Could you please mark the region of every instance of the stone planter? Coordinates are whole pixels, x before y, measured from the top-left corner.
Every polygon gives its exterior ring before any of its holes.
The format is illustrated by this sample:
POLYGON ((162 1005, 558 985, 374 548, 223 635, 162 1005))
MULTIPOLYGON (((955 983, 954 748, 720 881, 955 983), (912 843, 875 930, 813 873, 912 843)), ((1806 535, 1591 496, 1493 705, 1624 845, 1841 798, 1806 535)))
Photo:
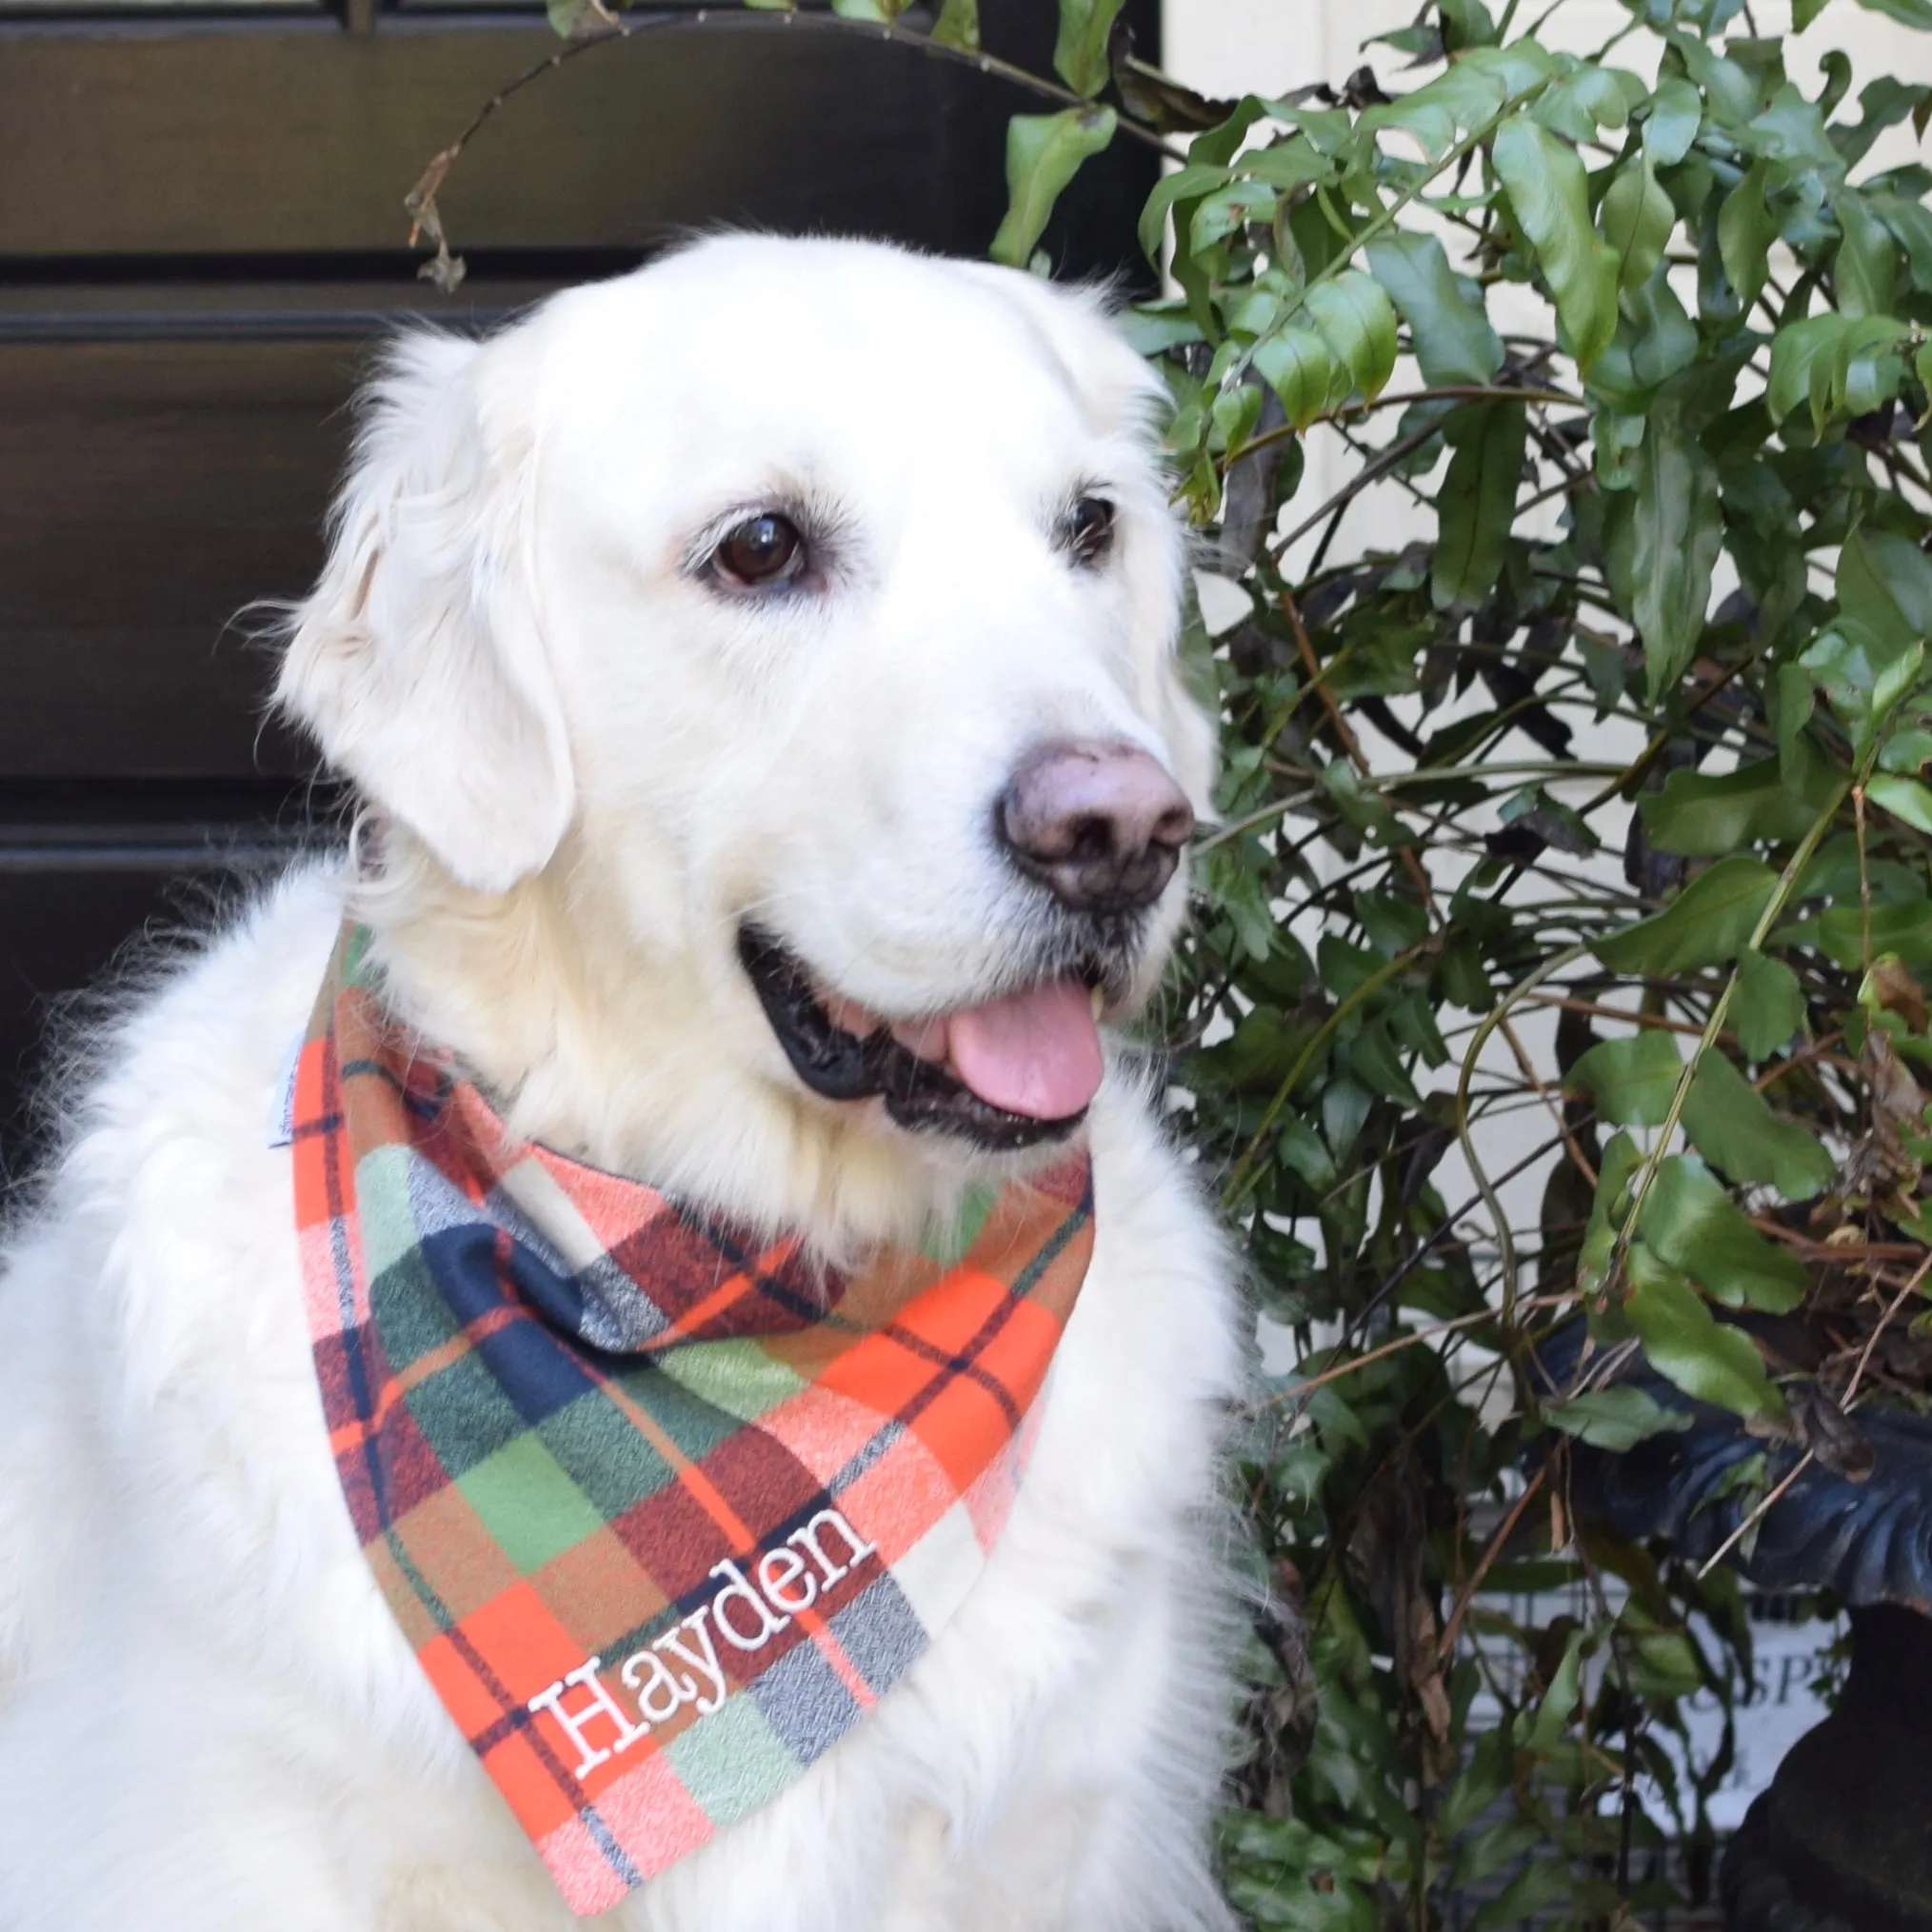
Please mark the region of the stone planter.
MULTIPOLYGON (((1851 1674, 1837 1709, 1788 1751, 1768 1789, 1758 1797, 1724 1856, 1720 1883, 1728 1932, 1932 1932, 1932 1419, 1876 1408, 1859 1413, 1858 1427, 1873 1451, 1870 1475, 1856 1483, 1813 1462, 1763 1515, 1751 1554, 1727 1557, 1743 1577, 1766 1591, 1830 1589, 1851 1613, 1851 1674)), ((1766 1449, 1772 1486, 1789 1473, 1801 1451, 1746 1435, 1737 1418, 1646 1376, 1639 1382, 1660 1403, 1692 1417, 1688 1430, 1651 1438, 1623 1455, 1573 1446, 1571 1499, 1576 1511, 1626 1537, 1661 1536, 1689 1562, 1707 1560, 1736 1529, 1747 1504, 1713 1494, 1729 1469, 1766 1449)), ((1562 1336, 1544 1349, 1545 1365, 1561 1373, 1564 1340, 1562 1336)))

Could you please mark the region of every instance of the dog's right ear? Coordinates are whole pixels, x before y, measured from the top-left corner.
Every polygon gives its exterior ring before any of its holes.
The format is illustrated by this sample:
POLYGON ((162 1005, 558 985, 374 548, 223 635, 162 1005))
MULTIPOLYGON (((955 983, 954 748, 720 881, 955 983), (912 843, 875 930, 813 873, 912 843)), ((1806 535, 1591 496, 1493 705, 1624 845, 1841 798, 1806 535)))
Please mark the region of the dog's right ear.
POLYGON ((534 372, 528 349, 514 336, 490 344, 421 333, 397 345, 368 396, 368 412, 332 520, 330 553, 315 589, 294 613, 275 696, 368 798, 415 834, 462 884, 499 892, 548 863, 574 811, 575 790, 565 722, 537 622, 528 499, 533 464, 534 372))

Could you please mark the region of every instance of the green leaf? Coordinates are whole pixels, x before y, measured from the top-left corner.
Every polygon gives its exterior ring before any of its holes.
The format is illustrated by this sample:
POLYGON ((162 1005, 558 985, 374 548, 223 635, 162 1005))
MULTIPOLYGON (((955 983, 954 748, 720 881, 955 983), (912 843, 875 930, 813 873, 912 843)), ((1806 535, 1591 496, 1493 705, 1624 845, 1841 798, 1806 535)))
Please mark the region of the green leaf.
MULTIPOLYGON (((615 25, 615 16, 602 0, 547 0, 547 14, 549 26, 559 37, 574 41, 602 33, 615 25)), ((792 0, 767 0, 767 4, 790 5, 792 0)))
POLYGON ((1783 1404, 1764 1374, 1762 1361, 1747 1337, 1736 1329, 1719 1325, 1684 1275, 1638 1241, 1631 1245, 1626 1259, 1630 1288, 1623 1309, 1653 1367, 1689 1395, 1748 1418, 1781 1413, 1783 1404))
POLYGON ((1683 61, 1692 82, 1705 93, 1712 116, 1720 123, 1735 130, 1743 128, 1758 112, 1762 98, 1759 83, 1744 66, 1711 48, 1697 33, 1674 31, 1667 34, 1669 44, 1683 61))
POLYGON ((1766 107, 1753 118, 1740 139, 1748 151, 1781 163, 1793 172, 1808 172, 1833 186, 1844 175, 1844 161, 1828 138, 1819 103, 1805 98, 1796 85, 1786 82, 1776 87, 1766 107))
POLYGON ((1334 177, 1339 172, 1337 159, 1316 148, 1305 135, 1300 133, 1264 149, 1244 151, 1236 162, 1242 173, 1285 192, 1334 177))
POLYGON ((1726 278, 1743 308, 1749 309, 1762 291, 1767 279, 1769 248, 1778 237, 1779 224, 1766 200, 1771 162, 1760 158, 1723 200, 1717 221, 1718 249, 1726 278))
POLYGON ((1881 774, 1871 777, 1864 788, 1868 802, 1924 834, 1932 835, 1932 788, 1916 778, 1881 774))
POLYGON ((944 5, 928 37, 935 43, 942 46, 977 50, 981 44, 978 0, 944 0, 944 5))
POLYGON ((1739 984, 1728 1012, 1746 1060, 1762 1064, 1785 1046, 1805 1025, 1806 1005, 1800 982, 1791 967, 1783 961, 1747 947, 1739 955, 1739 984))
POLYGON ((1877 12, 1919 30, 1932 30, 1932 0, 1858 0, 1868 10, 1877 12))
POLYGON ((1306 1121, 1296 1115, 1285 1115, 1277 1145, 1277 1158, 1313 1190, 1324 1193, 1333 1186, 1337 1177, 1334 1160, 1320 1138, 1306 1121))
POLYGON ((1347 1065, 1365 1086, 1411 1107, 1421 1105, 1419 1098, 1385 1026, 1377 1019, 1366 1023, 1346 1048, 1347 1065))
POLYGON ((1798 660, 1824 692, 1833 711, 1851 735, 1856 754, 1862 759, 1873 736, 1896 705, 1920 681, 1926 647, 1922 642, 1902 643, 1894 629, 1887 628, 1879 601, 1863 606, 1877 625, 1854 608, 1863 589, 1856 576, 1856 536, 1842 549, 1840 565, 1841 615, 1798 660))
POLYGON ((1591 1209, 1577 1262, 1577 1287, 1587 1296, 1601 1295, 1608 1284, 1618 1237, 1618 1227, 1628 1207, 1626 1196, 1629 1182, 1644 1161, 1631 1134, 1620 1130, 1603 1146, 1591 1209))
POLYGON ((1847 129, 1842 126, 1833 129, 1833 140, 1850 167, 1861 161, 1882 131, 1911 117, 1916 132, 1922 135, 1925 119, 1932 107, 1932 90, 1909 84, 1893 75, 1884 73, 1866 85, 1860 92, 1861 121, 1855 129, 1847 129))
POLYGON ((1614 251, 1598 237, 1590 223, 1587 184, 1583 165, 1575 150, 1525 116, 1506 121, 1493 138, 1492 160, 1519 224, 1534 249, 1579 368, 1584 370, 1611 339, 1616 329, 1619 265, 1614 251))
MULTIPOLYGON (((1773 341, 1765 402, 1774 421, 1781 424, 1812 397, 1814 367, 1823 367, 1828 386, 1830 362, 1842 329, 1842 319, 1831 313, 1809 317, 1778 329, 1773 341)), ((1821 412, 1818 425, 1822 430, 1823 418, 1821 412)))
POLYGON ((1344 821, 1378 844, 1393 846, 1410 843, 1410 837, 1396 815, 1372 793, 1365 790, 1353 767, 1343 759, 1333 760, 1321 769, 1319 783, 1344 821))
POLYGON ((1481 303, 1480 290, 1467 294, 1436 235, 1398 230, 1370 241, 1365 250, 1369 267, 1408 327, 1423 377, 1431 386, 1487 383, 1502 364, 1504 348, 1481 303))
POLYGON ((1196 252, 1207 249, 1250 222, 1270 223, 1276 204, 1276 190, 1265 184, 1239 179, 1206 195, 1193 210, 1188 231, 1189 244, 1196 252))
POLYGON ((1641 153, 1619 170, 1603 198, 1600 213, 1603 234, 1620 258, 1619 286, 1629 290, 1646 282, 1660 262, 1676 223, 1676 213, 1668 194, 1658 185, 1647 153, 1641 153))
POLYGON ((1698 359, 1700 334, 1669 284, 1667 269, 1661 264, 1646 283, 1622 296, 1620 327, 1612 343, 1593 367, 1586 386, 1594 400, 1600 399, 1620 412, 1641 420, 1651 406, 1657 388, 1698 359))
POLYGON ((1355 124, 1359 133, 1372 138, 1387 129, 1401 129, 1413 135, 1432 160, 1440 158, 1463 132, 1474 130, 1499 113, 1512 96, 1524 94, 1555 72, 1555 59, 1534 40, 1521 39, 1504 48, 1472 49, 1432 80, 1404 95, 1365 110, 1355 124))
MULTIPOLYGON (((1697 1149, 1737 1185, 1766 1184, 1786 1201, 1808 1200, 1829 1186, 1836 1176, 1836 1164, 1818 1140, 1798 1124, 1777 1120, 1759 1090, 1721 1053, 1711 1052, 1701 1062, 1683 1113, 1683 1127, 1697 1149)), ((1695 1275, 1723 1299, 1730 1299, 1685 1259, 1658 1243, 1661 1251, 1695 1275)))
POLYGON ((1836 590, 1842 611, 1871 631, 1882 646, 1901 650, 1932 636, 1932 562, 1912 542, 1894 533, 1861 526, 1842 548, 1836 580, 1836 590))
POLYGON ((1397 317, 1387 295, 1374 280, 1358 270, 1348 269, 1331 279, 1309 287, 1304 299, 1303 312, 1312 320, 1340 366, 1347 371, 1353 389, 1370 400, 1384 387, 1395 364, 1398 346, 1397 317))
POLYGON ((1585 1631, 1580 1628, 1571 1631, 1560 1663, 1550 1677, 1549 1686, 1525 1735, 1524 1745, 1532 1751, 1547 1752, 1553 1749, 1562 1737, 1576 1707, 1581 1688, 1582 1669, 1581 1647, 1585 1631))
POLYGON ((1184 202, 1199 199, 1230 181, 1230 172, 1225 167, 1191 164, 1160 178, 1143 209, 1139 222, 1139 238, 1144 253, 1158 268, 1168 213, 1184 202))
POLYGON ((1739 853, 1719 861, 1692 880, 1669 906, 1656 915, 1594 942, 1593 951, 1613 972, 1662 976, 1733 962, 1747 944, 1775 889, 1778 877, 1761 859, 1739 853))
POLYGON ((1451 1882, 1458 1893, 1503 1870, 1515 1866, 1525 1855, 1546 1841, 1544 1830, 1520 1819, 1505 1816, 1495 1822, 1473 1831, 1459 1846, 1451 1882))
POLYGON ((1671 168, 1685 157, 1698 134, 1703 119, 1703 102, 1696 88, 1682 76, 1663 80, 1656 90, 1643 129, 1644 148, 1654 167, 1671 168))
POLYGON ((1312 330, 1292 325, 1260 340, 1251 351, 1252 366, 1278 394, 1290 424, 1304 430, 1327 408, 1336 380, 1336 368, 1325 340, 1312 330))
MULTIPOLYGON (((1573 1882, 1560 1858, 1533 1858, 1524 1862, 1499 1893, 1480 1904, 1468 1920, 1468 1932, 1500 1932, 1519 1924, 1543 1922, 1561 1915, 1553 1908, 1573 1896, 1573 1882)), ((1574 1706, 1574 1697, 1561 1707, 1564 1722, 1574 1706)), ((1548 1744, 1536 1747, 1554 1751, 1561 1730, 1548 1744)))
MULTIPOLYGON (((1896 195, 1876 193, 1867 186, 1864 191, 1867 204, 1878 214, 1905 250, 1914 285, 1921 290, 1932 289, 1932 211, 1921 200, 1896 195)), ((1915 125, 1923 117, 1922 112, 1914 115, 1915 125)))
POLYGON ((1776 757, 1755 761, 1725 774, 1710 775, 1687 768, 1669 773, 1661 792, 1640 798, 1639 811, 1651 844, 1660 850, 1684 856, 1719 857, 1761 842, 1782 843, 1800 839, 1809 830, 1824 800, 1810 793, 1802 793, 1786 783, 1776 757))
MULTIPOLYGON (((1643 436, 1646 422, 1643 416, 1622 413, 1601 403, 1592 408, 1590 425, 1595 471, 1599 482, 1605 490, 1624 490, 1634 487, 1636 476, 1635 457, 1643 436)), ((1594 667, 1603 657, 1600 647, 1593 647, 1584 640, 1586 664, 1590 665, 1592 686, 1606 707, 1621 696, 1622 675, 1621 665, 1616 667, 1617 689, 1606 696, 1594 667)))
POLYGON ((1897 288, 1899 251, 1886 228, 1853 190, 1842 190, 1833 204, 1842 237, 1834 261, 1834 277, 1840 310, 1848 317, 1884 316, 1890 311, 1897 288))
MULTIPOLYGON (((1802 1299, 1807 1281, 1805 1269, 1794 1255, 1761 1236, 1742 1208, 1696 1159, 1674 1154, 1663 1161, 1644 1200, 1638 1233, 1655 1255, 1692 1279, 1713 1298, 1731 1307, 1753 1307, 1767 1313, 1785 1313, 1802 1299)), ((1700 1066, 1700 1079, 1710 1061, 1700 1066)))
POLYGON ((1848 316, 1826 312, 1781 328, 1774 336, 1766 400, 1774 420, 1783 423, 1801 404, 1808 403, 1815 432, 1822 435, 1826 424, 1839 417, 1867 413, 1895 393, 1904 374, 1902 356, 1897 352, 1907 327, 1894 317, 1879 315, 1848 316))
POLYGON ((1602 128, 1626 126, 1632 109, 1647 96, 1643 82, 1635 75, 1585 62, 1574 65, 1541 94, 1528 110, 1540 124, 1569 142, 1595 142, 1602 128))
POLYGON ((1107 45, 1110 30, 1123 0, 1059 0, 1058 32, 1053 56, 1054 69, 1074 92, 1090 99, 1105 87, 1109 77, 1107 45))
POLYGON ((1050 116, 1015 115, 1008 122, 1006 158, 1009 209, 988 250, 996 261, 1018 268, 1028 264, 1058 199, 1086 159, 1104 150, 1112 140, 1117 119, 1111 108, 1066 110, 1050 116))
POLYGON ((1431 597, 1437 609, 1464 611, 1479 607, 1493 590, 1506 556, 1526 445, 1526 406, 1513 401, 1465 405, 1445 420, 1444 432, 1454 450, 1438 496, 1439 534, 1431 568, 1431 597))
POLYGON ((1806 30, 1820 15, 1829 0, 1793 0, 1793 30, 1798 33, 1806 30))
POLYGON ((1632 617, 1643 642, 1648 690, 1654 702, 1676 685, 1692 657, 1703 628, 1714 569, 1724 537, 1717 466, 1685 427, 1678 406, 1661 401, 1651 411, 1644 439, 1637 454, 1630 571, 1634 586, 1632 617))
MULTIPOLYGON (((1894 951, 1915 968, 1932 970, 1932 909, 1923 902, 1874 906, 1868 926, 1872 955, 1894 951)), ((1815 945, 1826 957, 1849 971, 1862 970, 1865 959, 1865 922, 1862 906, 1856 903, 1827 906, 1816 919, 1791 928, 1787 936, 1793 941, 1815 945)))
POLYGON ((1915 727, 1890 735, 1881 752, 1878 761, 1882 770, 1909 776, 1921 773, 1928 763, 1932 763, 1932 731, 1915 727))
POLYGON ((1645 1391, 1626 1384, 1586 1392, 1544 1411, 1544 1419, 1558 1429, 1591 1445, 1620 1454, 1661 1433, 1683 1431, 1693 1425, 1691 1415, 1663 1406, 1645 1391))
POLYGON ((1660 1126, 1666 1117, 1683 1068, 1680 1054, 1671 1032, 1661 1028, 1643 1028, 1629 1036, 1600 1042, 1578 1058, 1564 1082, 1564 1094, 1592 1097, 1597 1120, 1610 1125, 1660 1126))

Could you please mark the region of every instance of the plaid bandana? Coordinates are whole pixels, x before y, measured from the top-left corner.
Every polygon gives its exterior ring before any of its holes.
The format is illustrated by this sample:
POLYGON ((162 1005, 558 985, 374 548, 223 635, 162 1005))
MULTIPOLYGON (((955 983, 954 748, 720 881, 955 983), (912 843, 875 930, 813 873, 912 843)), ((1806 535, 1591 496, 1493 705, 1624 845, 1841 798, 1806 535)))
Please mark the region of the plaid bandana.
POLYGON ((785 1788, 848 1729, 916 1659, 972 1586, 1006 1519, 1026 1459, 1035 1402, 1087 1265, 1093 1229, 1086 1159, 972 1200, 950 1242, 881 1253, 863 1273, 841 1277, 809 1265, 796 1237, 768 1242, 631 1182, 512 1141, 475 1086, 398 1026, 379 1002, 365 930, 346 927, 285 1100, 306 1300, 321 1392, 341 1484, 368 1564, 428 1678, 578 1914, 595 1914, 785 1788))

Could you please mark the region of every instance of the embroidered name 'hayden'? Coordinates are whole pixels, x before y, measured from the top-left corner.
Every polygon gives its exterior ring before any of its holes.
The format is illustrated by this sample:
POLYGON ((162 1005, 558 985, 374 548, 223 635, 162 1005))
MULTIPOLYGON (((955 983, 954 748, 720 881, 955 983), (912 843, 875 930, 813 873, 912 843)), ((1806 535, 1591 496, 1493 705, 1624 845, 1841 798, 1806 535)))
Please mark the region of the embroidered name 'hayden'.
POLYGON ((647 1646, 626 1657, 616 1674, 636 1703, 635 1719, 602 1682, 603 1659, 594 1656, 528 1701, 528 1710, 550 1718, 578 1758, 572 1775, 579 1780, 671 1720, 688 1703, 702 1717, 722 1708, 728 1688, 712 1630, 739 1652, 758 1653, 864 1559, 877 1554, 836 1509, 826 1507, 778 1547, 766 1550, 755 1564, 757 1586, 734 1559, 722 1560, 708 1574, 724 1580, 717 1593, 647 1646), (834 1562, 823 1540, 834 1531, 843 1544, 844 1562, 834 1562), (565 1696, 581 1686, 586 1696, 574 1710, 565 1708, 565 1696), (593 1723, 607 1741, 600 1746, 590 1736, 593 1723))
POLYGON ((964 1201, 958 1223, 920 1247, 882 1248, 859 1273, 827 1274, 793 1237, 743 1227, 511 1136, 478 1087, 385 1010, 366 932, 346 929, 298 1058, 285 1127, 317 1384, 345 1502, 370 1569, 429 1682, 578 1915, 597 1914, 800 1778, 911 1668, 980 1575, 1016 1496, 1053 1353, 1084 1280, 1093 1240, 1090 1169, 1084 1156, 964 1201))

